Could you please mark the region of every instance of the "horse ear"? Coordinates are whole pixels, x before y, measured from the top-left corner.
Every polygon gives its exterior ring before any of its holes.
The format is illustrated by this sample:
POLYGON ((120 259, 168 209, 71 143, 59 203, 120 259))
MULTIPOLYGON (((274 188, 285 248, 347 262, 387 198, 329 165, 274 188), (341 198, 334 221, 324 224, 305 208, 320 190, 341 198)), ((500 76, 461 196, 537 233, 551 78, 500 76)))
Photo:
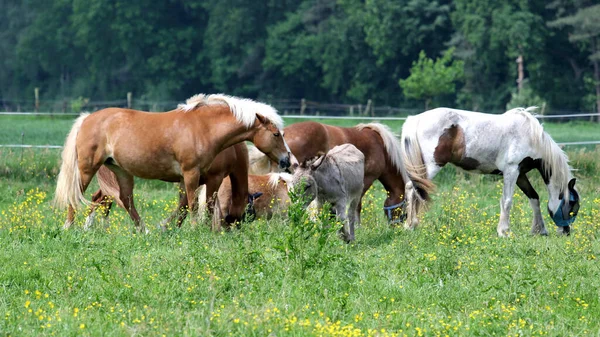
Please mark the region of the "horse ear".
POLYGON ((575 184, 576 182, 576 178, 572 178, 569 182, 568 184, 568 188, 571 190, 574 189, 575 184))
POLYGON ((312 163, 310 167, 312 171, 313 170, 316 170, 325 160, 326 155, 321 155, 317 160, 312 163))
POLYGON ((264 124, 268 123, 268 119, 260 114, 257 113, 256 115, 256 119, 261 123, 264 124))

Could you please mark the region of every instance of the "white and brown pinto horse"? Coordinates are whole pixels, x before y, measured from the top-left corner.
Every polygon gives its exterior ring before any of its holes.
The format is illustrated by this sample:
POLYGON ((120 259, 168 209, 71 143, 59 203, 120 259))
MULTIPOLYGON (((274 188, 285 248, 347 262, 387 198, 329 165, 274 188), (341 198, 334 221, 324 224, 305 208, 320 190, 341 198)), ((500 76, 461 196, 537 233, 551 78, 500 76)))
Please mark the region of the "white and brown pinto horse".
POLYGON ((451 163, 469 172, 502 175, 504 183, 502 198, 500 204, 500 219, 497 228, 498 235, 503 237, 509 235, 509 218, 515 186, 519 187, 529 199, 533 212, 533 221, 531 232, 535 234, 547 235, 540 209, 539 197, 526 176, 527 172, 536 168, 541 174, 549 192, 548 210, 558 229, 558 233, 568 234, 579 209, 579 196, 575 188, 576 178, 572 178, 567 156, 544 130, 538 120, 529 112, 536 108, 517 108, 500 115, 486 114, 446 108, 438 108, 407 118, 402 130, 402 157, 411 181, 406 183, 407 216, 407 228, 414 228, 418 223, 417 213, 433 188, 431 180, 445 164, 451 163))
POLYGON ((152 113, 120 108, 107 108, 91 114, 82 114, 75 122, 67 138, 62 154, 62 165, 57 181, 55 199, 56 205, 70 208, 64 228, 68 228, 73 223, 75 208, 82 203, 88 203, 83 194, 101 165, 105 165, 116 174, 120 192, 119 197, 139 231, 145 229, 134 206, 133 199, 134 175, 141 178, 183 183, 189 208, 195 210, 195 193, 202 175, 206 174, 217 154, 236 143, 249 141, 284 168, 290 166, 290 152, 282 136, 283 121, 274 108, 262 103, 220 94, 214 95, 199 94, 192 97, 176 109, 165 113, 152 113))

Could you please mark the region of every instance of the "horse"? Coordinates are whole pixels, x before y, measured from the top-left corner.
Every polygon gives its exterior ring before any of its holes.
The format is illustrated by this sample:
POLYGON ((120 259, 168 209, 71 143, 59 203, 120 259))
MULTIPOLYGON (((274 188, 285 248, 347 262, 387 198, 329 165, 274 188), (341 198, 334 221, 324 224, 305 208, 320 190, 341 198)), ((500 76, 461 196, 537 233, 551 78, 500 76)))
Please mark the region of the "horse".
POLYGON ((545 131, 537 119, 531 113, 536 107, 512 109, 500 115, 496 115, 446 108, 436 108, 408 118, 402 128, 402 159, 409 175, 406 187, 407 213, 408 217, 405 227, 411 229, 418 224, 417 215, 428 200, 433 186, 431 180, 445 164, 450 163, 468 172, 497 175, 502 175, 504 184, 500 207, 500 217, 496 232, 501 238, 510 235, 509 218, 515 184, 528 197, 533 213, 532 234, 548 235, 540 209, 539 196, 525 174, 534 169, 538 170, 547 186, 549 197, 547 206, 549 214, 557 226, 558 233, 568 235, 579 210, 579 195, 575 187, 576 179, 572 177, 567 156, 545 131))
MULTIPOLYGON (((264 175, 248 175, 248 183, 249 207, 256 217, 270 219, 276 214, 284 216, 289 206, 290 200, 288 193, 292 187, 292 175, 287 173, 271 173, 264 175)), ((218 191, 218 199, 221 206, 221 212, 224 212, 226 208, 232 201, 232 195, 231 191, 233 185, 227 176, 218 191)), ((206 199, 206 193, 204 188, 199 193, 199 204, 202 205, 206 199)))
MULTIPOLYGON (((320 154, 327 152, 335 146, 345 144, 353 144, 364 154, 365 160, 363 182, 364 186, 363 195, 372 185, 375 180, 380 180, 387 193, 387 197, 384 203, 383 211, 391 225, 404 222, 404 196, 406 176, 406 172, 400 157, 400 142, 387 126, 379 123, 360 124, 353 127, 341 127, 323 124, 312 121, 306 121, 287 126, 284 130, 284 137, 291 150, 292 156, 296 158, 296 162, 303 162, 320 154)), ((275 170, 268 165, 268 158, 250 150, 250 160, 251 164, 250 173, 261 173, 265 171, 256 171, 257 167, 268 167, 271 171, 275 170)), ((363 205, 358 205, 360 210, 363 205)))
POLYGON ((365 157, 361 151, 351 144, 344 144, 335 147, 315 160, 305 160, 300 166, 295 169, 292 182, 293 186, 304 188, 300 192, 307 197, 304 207, 307 207, 309 203, 316 199, 318 208, 322 207, 325 202, 329 202, 332 210, 343 223, 342 236, 347 243, 355 240, 354 228, 360 221, 360 211, 359 207, 364 188, 363 184, 365 157))
POLYGON ((84 193, 93 177, 103 164, 115 173, 120 190, 119 198, 139 231, 146 231, 134 206, 133 198, 134 176, 147 179, 157 179, 170 182, 180 182, 184 186, 189 209, 195 210, 195 193, 201 176, 205 175, 217 154, 228 147, 244 141, 250 141, 284 169, 290 166, 290 150, 282 136, 283 120, 272 106, 251 100, 220 94, 209 95, 199 94, 190 98, 174 110, 163 113, 153 113, 121 108, 107 108, 91 114, 85 113, 76 119, 68 135, 63 149, 61 169, 58 176, 55 197, 55 205, 69 210, 64 228, 69 228, 73 222, 76 208, 81 204, 90 204, 85 198, 84 193))
MULTIPOLYGON (((228 206, 223 209, 221 214, 226 214, 225 223, 230 224, 243 219, 248 200, 248 170, 249 166, 247 146, 243 143, 239 143, 225 149, 217 155, 206 174, 200 177, 199 184, 205 186, 210 197, 218 190, 225 176, 235 182, 228 187, 230 199, 228 206)), ((107 167, 103 165, 97 172, 97 176, 100 187, 92 196, 92 203, 89 208, 89 214, 86 220, 85 229, 90 228, 95 218, 95 211, 99 205, 104 207, 104 219, 107 219, 114 200, 122 207, 124 207, 119 198, 120 191, 116 175, 107 167)), ((161 222, 162 229, 176 217, 179 228, 187 215, 187 198, 183 191, 185 187, 180 184, 179 193, 179 206, 168 218, 161 222)), ((214 203, 209 201, 208 211, 212 213, 214 203)))

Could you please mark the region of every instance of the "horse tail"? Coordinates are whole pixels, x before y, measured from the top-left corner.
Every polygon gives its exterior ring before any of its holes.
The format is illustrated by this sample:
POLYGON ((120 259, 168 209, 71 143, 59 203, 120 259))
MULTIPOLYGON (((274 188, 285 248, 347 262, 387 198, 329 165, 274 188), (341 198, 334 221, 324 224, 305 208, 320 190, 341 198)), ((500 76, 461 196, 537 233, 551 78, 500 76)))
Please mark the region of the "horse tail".
POLYGON ((404 146, 400 146, 402 162, 405 168, 406 175, 405 180, 407 182, 406 189, 406 194, 405 198, 413 203, 407 207, 408 215, 410 220, 410 212, 414 212, 415 216, 423 208, 426 202, 430 200, 430 193, 432 193, 435 187, 432 181, 428 179, 426 166, 424 162, 421 147, 417 136, 419 119, 416 115, 412 117, 408 117, 402 128, 402 134, 401 141, 404 146))
POLYGON ((404 165, 402 165, 401 150, 401 144, 398 139, 398 136, 393 133, 388 126, 378 123, 371 123, 367 124, 360 124, 355 127, 360 131, 365 128, 368 128, 378 133, 382 139, 384 144, 385 149, 389 159, 394 167, 395 167, 398 173, 402 173, 403 177, 406 174, 404 165))
POLYGON ((62 161, 60 171, 57 180, 57 185, 55 194, 54 203, 57 207, 65 208, 69 205, 76 209, 81 204, 90 204, 84 197, 81 186, 81 177, 78 166, 77 146, 76 142, 78 133, 84 120, 89 116, 89 113, 82 113, 75 121, 66 139, 61 156, 62 161))
POLYGON ((206 185, 200 185, 198 189, 196 190, 198 209, 198 214, 204 214, 204 213, 206 209, 207 196, 206 185))

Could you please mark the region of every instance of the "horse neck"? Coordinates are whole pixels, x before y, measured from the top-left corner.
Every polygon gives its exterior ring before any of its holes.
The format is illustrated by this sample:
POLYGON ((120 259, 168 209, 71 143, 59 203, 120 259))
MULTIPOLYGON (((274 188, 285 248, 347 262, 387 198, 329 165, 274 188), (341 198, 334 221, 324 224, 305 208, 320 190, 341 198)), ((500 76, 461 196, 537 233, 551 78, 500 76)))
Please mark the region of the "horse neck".
POLYGON ((247 128, 234 117, 227 107, 222 113, 213 115, 213 116, 207 118, 203 116, 200 118, 210 120, 210 142, 213 146, 215 153, 219 153, 223 150, 238 143, 252 139, 256 131, 255 127, 247 128))

